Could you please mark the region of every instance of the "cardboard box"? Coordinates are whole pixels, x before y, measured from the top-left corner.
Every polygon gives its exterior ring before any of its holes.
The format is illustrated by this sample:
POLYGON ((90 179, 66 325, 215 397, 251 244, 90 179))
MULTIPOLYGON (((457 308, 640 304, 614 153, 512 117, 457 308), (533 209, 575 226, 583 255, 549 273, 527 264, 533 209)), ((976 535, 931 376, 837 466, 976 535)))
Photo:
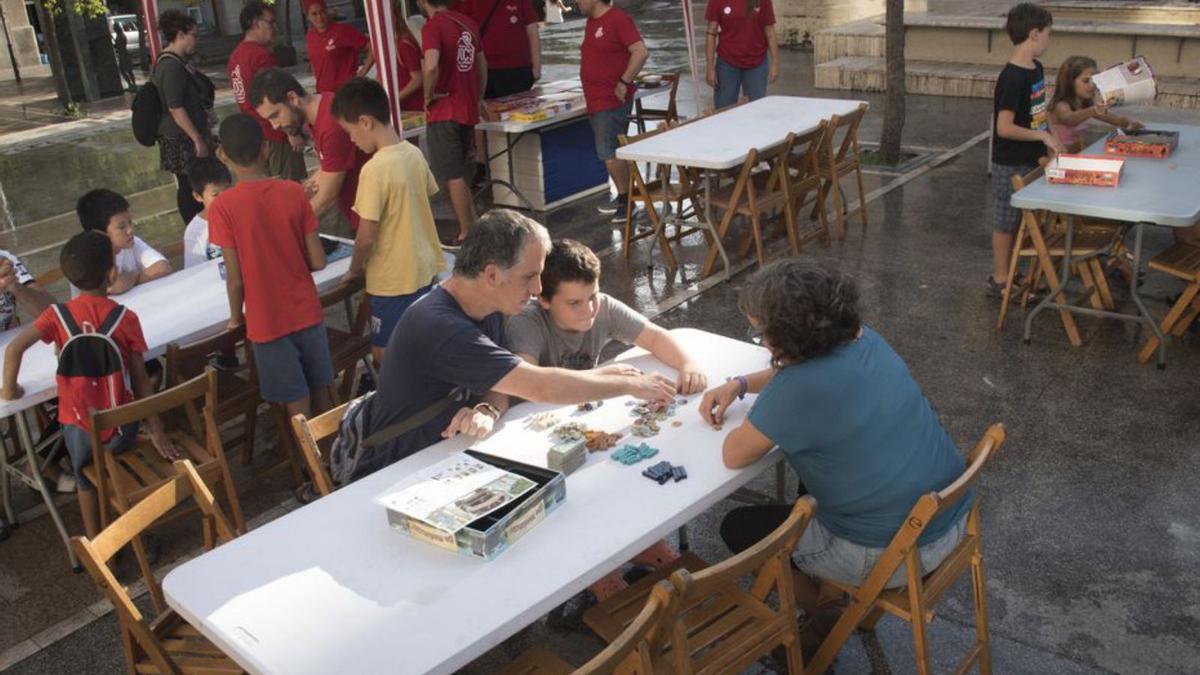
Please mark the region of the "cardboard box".
POLYGON ((1120 176, 1125 160, 1096 155, 1063 154, 1056 157, 1045 169, 1045 175, 1049 183, 1115 187, 1119 185, 1120 176))
POLYGON ((1153 101, 1157 93, 1156 79, 1150 66, 1144 57, 1138 56, 1093 75, 1092 82, 1096 91, 1096 100, 1101 103, 1111 105, 1142 103, 1153 101))
POLYGON ((1121 130, 1117 129, 1108 135, 1105 142, 1105 153, 1114 155, 1145 158, 1162 159, 1168 158, 1179 143, 1179 133, 1172 131, 1144 129, 1136 130, 1121 130))
POLYGON ((537 487, 510 503, 468 524, 453 535, 390 508, 386 509, 389 523, 393 528, 414 538, 468 556, 484 560, 492 560, 519 539, 562 503, 566 498, 564 473, 521 463, 468 449, 465 453, 480 461, 537 482, 537 487))

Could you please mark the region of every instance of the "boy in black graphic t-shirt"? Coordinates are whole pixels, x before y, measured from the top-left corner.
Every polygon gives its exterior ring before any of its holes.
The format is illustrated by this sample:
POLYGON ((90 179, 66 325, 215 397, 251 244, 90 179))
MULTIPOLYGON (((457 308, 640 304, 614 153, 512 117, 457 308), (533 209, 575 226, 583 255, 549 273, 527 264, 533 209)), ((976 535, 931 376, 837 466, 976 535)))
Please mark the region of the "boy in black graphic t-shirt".
POLYGON ((1013 7, 1007 15, 1006 30, 1015 47, 1012 56, 999 75, 995 89, 991 188, 993 200, 992 242, 994 271, 988 282, 988 295, 999 299, 1006 284, 1014 233, 1020 222, 1020 211, 1010 205, 1013 192, 1012 176, 1025 174, 1038 167, 1038 160, 1049 151, 1056 153, 1063 151, 1062 145, 1050 131, 1047 114, 1049 101, 1042 64, 1036 59, 1047 50, 1051 31, 1052 17, 1049 11, 1033 3, 1022 3, 1013 7))

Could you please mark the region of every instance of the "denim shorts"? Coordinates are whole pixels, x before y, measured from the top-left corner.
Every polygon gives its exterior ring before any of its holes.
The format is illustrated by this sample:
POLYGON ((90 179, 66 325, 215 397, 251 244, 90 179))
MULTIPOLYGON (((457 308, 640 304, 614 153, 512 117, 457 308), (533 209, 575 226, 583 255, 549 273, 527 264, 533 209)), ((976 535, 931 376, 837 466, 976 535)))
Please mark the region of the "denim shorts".
MULTIPOLYGON (((800 570, 811 576, 857 586, 866 580, 886 549, 863 546, 834 535, 814 518, 806 528, 793 553, 793 560, 800 570)), ((939 566, 965 536, 966 513, 942 537, 919 548, 920 560, 924 574, 939 566)), ((886 584, 887 589, 906 586, 906 570, 903 563, 886 584)))
MULTIPOLYGON (((596 152, 599 159, 603 161, 614 159, 616 150, 619 146, 619 136, 628 133, 629 121, 633 105, 632 100, 624 106, 591 114, 589 118, 592 127, 596 152)), ((626 186, 618 186, 622 191, 626 186)))
POLYGON ((369 295, 371 315, 371 346, 379 348, 385 348, 399 320, 411 305, 430 291, 433 283, 410 294, 395 296, 379 296, 369 295))
POLYGON ((325 327, 323 323, 291 333, 273 341, 264 343, 252 343, 262 398, 271 403, 287 403, 299 401, 309 396, 311 391, 331 384, 334 377, 333 366, 325 327))
MULTIPOLYGON (((82 468, 93 461, 91 432, 75 425, 65 424, 63 428, 63 437, 77 483, 81 489, 93 491, 94 487, 82 472, 82 468)), ((108 450, 116 455, 133 447, 136 443, 140 425, 139 421, 134 421, 118 428, 108 442, 108 450)))

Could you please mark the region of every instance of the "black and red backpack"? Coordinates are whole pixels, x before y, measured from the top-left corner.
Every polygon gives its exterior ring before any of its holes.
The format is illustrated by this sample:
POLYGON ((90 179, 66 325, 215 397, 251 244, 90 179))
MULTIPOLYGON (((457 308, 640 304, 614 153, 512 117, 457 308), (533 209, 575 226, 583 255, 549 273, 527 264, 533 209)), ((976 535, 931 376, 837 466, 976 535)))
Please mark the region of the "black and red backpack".
POLYGON ((113 335, 128 310, 122 305, 115 305, 98 329, 86 321, 81 328, 64 304, 54 304, 54 310, 68 337, 59 350, 57 376, 66 381, 67 387, 75 394, 73 404, 79 406, 77 412, 80 420, 87 420, 91 410, 106 410, 117 406, 121 400, 121 392, 127 390, 128 377, 122 355, 113 335))

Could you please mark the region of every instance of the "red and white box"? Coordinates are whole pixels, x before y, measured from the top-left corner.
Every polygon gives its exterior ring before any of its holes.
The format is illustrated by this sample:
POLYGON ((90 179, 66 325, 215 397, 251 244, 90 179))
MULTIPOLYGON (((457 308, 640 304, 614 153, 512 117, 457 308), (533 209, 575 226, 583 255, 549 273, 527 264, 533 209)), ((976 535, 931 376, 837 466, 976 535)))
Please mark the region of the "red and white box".
POLYGON ((1097 155, 1063 154, 1058 156, 1046 166, 1045 175, 1048 183, 1115 187, 1119 185, 1121 174, 1125 160, 1097 155))
POLYGON ((1178 144, 1180 132, 1145 129, 1138 130, 1114 130, 1107 137, 1105 143, 1105 154, 1142 158, 1161 159, 1168 158, 1178 144))

